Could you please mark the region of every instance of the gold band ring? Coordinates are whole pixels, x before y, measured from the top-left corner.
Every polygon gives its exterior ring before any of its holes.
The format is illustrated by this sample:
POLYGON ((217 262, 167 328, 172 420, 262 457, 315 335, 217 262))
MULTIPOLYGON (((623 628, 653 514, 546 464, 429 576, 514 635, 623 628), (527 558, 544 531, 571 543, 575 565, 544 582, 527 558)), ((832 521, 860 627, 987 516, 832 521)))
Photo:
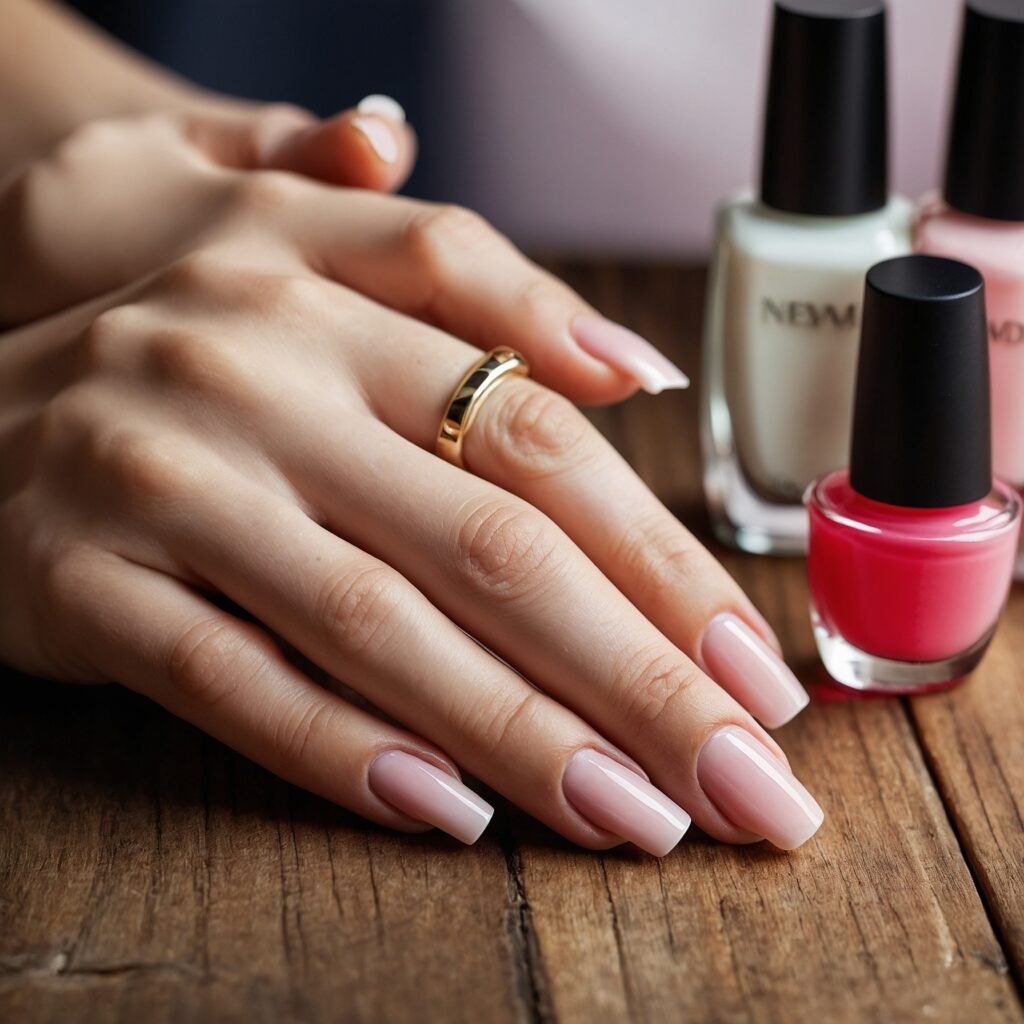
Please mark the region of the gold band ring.
POLYGON ((462 452, 464 438, 486 397, 508 376, 529 376, 529 366, 525 358, 512 348, 500 347, 491 350, 479 359, 467 372, 453 392, 440 425, 435 446, 436 455, 457 466, 464 468, 462 452))

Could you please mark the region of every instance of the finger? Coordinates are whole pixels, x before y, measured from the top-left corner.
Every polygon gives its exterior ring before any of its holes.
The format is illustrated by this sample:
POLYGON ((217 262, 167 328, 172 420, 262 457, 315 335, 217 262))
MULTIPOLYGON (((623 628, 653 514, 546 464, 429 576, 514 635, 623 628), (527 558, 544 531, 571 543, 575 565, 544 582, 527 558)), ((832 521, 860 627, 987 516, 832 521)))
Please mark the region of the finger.
MULTIPOLYGON (((530 380, 516 379, 504 382, 483 404, 465 439, 463 456, 470 471, 521 497, 553 519, 650 622, 770 729, 783 725, 807 705, 809 696, 782 660, 774 632, 724 568, 658 500, 626 462, 570 402, 530 380)), ((451 387, 478 355, 472 348, 431 329, 407 324, 402 335, 414 340, 380 349, 360 370, 367 394, 386 396, 374 404, 376 413, 402 436, 431 451, 451 387), (434 364, 426 368, 409 350, 432 352, 434 364)))
POLYGON ((322 121, 305 111, 286 105, 274 105, 240 113, 236 111, 191 117, 184 128, 190 139, 212 160, 224 166, 245 169, 282 169, 329 184, 387 192, 398 190, 407 180, 416 158, 416 139, 400 105, 386 97, 367 97, 359 106, 322 121))
POLYGON ((455 621, 641 764, 655 785, 689 813, 705 832, 736 843, 761 835, 781 846, 800 844, 820 825, 820 810, 786 766, 783 753, 750 715, 661 634, 547 517, 514 496, 438 460, 373 423, 355 427, 332 421, 328 410, 307 408, 299 414, 309 422, 293 436, 304 440, 285 456, 299 490, 336 531, 394 566, 455 621), (742 762, 731 746, 707 744, 730 726, 744 731, 762 758, 742 762), (764 822, 761 777, 767 764, 777 773, 772 822, 764 822), (731 760, 729 777, 710 770, 705 749, 731 760))
POLYGON ((480 217, 462 208, 388 199, 367 193, 341 193, 329 196, 309 195, 298 213, 318 267, 337 280, 392 308, 435 324, 483 349, 507 345, 526 355, 537 379, 582 403, 601 403, 622 400, 640 387, 652 393, 688 386, 687 377, 653 346, 633 332, 602 317, 566 285, 528 260, 480 217))
POLYGON ((177 558, 272 627, 307 656, 345 681, 392 717, 434 741, 483 781, 576 843, 605 849, 626 839, 657 855, 664 855, 678 842, 690 821, 685 812, 647 782, 638 767, 571 712, 541 693, 471 640, 390 567, 322 529, 297 508, 241 483, 222 480, 215 500, 197 494, 189 503, 189 514, 174 523, 167 540, 177 558))
POLYGON ((290 665, 264 631, 213 606, 179 581, 112 556, 89 553, 65 566, 61 588, 64 602, 100 673, 149 697, 279 775, 386 827, 415 832, 434 825, 466 843, 474 843, 486 826, 494 810, 460 781, 457 769, 441 751, 416 736, 384 722, 323 689, 290 665))
POLYGON ((397 191, 406 181, 415 162, 417 145, 415 134, 405 120, 404 111, 396 102, 385 97, 368 97, 355 109, 299 130, 275 135, 263 134, 259 144, 260 167, 287 170, 332 184, 384 192, 397 191))
POLYGON ((468 470, 523 498, 552 517, 645 616, 769 728, 781 727, 807 706, 810 697, 780 656, 781 650, 774 632, 727 571, 659 500, 615 449, 564 399, 528 380, 507 381, 502 394, 485 403, 465 441, 463 453, 468 470))

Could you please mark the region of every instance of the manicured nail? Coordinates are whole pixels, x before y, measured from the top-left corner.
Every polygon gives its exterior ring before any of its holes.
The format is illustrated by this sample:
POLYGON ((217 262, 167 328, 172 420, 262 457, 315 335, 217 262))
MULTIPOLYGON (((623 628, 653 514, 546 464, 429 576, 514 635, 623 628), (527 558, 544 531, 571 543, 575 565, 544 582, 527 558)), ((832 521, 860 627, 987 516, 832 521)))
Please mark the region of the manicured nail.
POLYGON ((391 750, 379 755, 370 767, 368 778, 370 787, 377 796, 408 816, 437 827, 467 844, 475 843, 493 816, 493 808, 451 774, 420 758, 400 750, 391 750))
POLYGON ((825 817, 821 808, 804 787, 765 746, 743 728, 725 725, 705 741, 698 758, 698 780, 705 793, 724 815, 738 827, 764 837, 781 849, 794 849, 809 839, 818 829, 825 817))
POLYGON ((394 98, 381 94, 372 94, 365 97, 357 106, 357 111, 362 114, 377 115, 399 123, 404 123, 407 117, 402 106, 394 98))
POLYGON ((371 116, 355 116, 348 123, 365 137, 379 158, 386 163, 394 163, 399 157, 399 143, 392 124, 378 115, 371 116))
POLYGON ((649 394, 657 394, 664 390, 687 388, 690 382, 687 376, 647 341, 632 331, 600 316, 578 315, 571 322, 570 333, 574 340, 585 352, 635 380, 649 394))
POLYGON ((788 722, 809 703, 809 695, 786 665, 764 641, 738 617, 730 613, 722 613, 713 618, 706 630, 700 648, 701 656, 710 675, 728 692, 741 703, 767 728, 776 728, 788 722))
POLYGON ((663 856, 676 846, 689 826, 691 819, 680 807, 639 775, 607 756, 592 749, 583 749, 576 752, 569 761, 563 776, 563 791, 567 799, 579 813, 597 827, 620 837, 656 856, 663 856))

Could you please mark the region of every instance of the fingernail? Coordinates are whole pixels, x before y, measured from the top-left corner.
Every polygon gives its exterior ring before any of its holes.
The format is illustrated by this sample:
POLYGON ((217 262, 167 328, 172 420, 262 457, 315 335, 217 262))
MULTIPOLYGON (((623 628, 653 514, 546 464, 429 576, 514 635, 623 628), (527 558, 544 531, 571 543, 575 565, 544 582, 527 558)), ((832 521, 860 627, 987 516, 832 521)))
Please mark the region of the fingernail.
POLYGON ((597 827, 625 839, 655 856, 663 856, 676 846, 690 825, 690 817, 670 799, 640 776, 613 759, 592 749, 583 749, 576 752, 569 761, 563 776, 563 791, 567 799, 579 813, 597 827))
POLYGON ((738 617, 729 612, 715 616, 705 631, 700 650, 702 659, 710 675, 763 724, 769 728, 776 728, 788 722, 809 703, 809 695, 787 666, 763 640, 738 617))
POLYGON ((585 352, 635 380, 648 393, 657 394, 664 390, 688 388, 690 382, 687 376, 647 341, 634 332, 603 317, 588 315, 577 315, 571 322, 570 333, 575 341, 585 352))
POLYGON ((399 123, 406 122, 406 114, 403 107, 392 97, 381 94, 370 94, 360 101, 356 108, 359 113, 377 115, 399 123))
POLYGON ((368 778, 370 787, 377 796, 408 816, 439 828, 466 844, 472 844, 479 838, 493 815, 493 808, 451 774, 420 758, 403 751, 392 750, 379 755, 370 766, 368 778))
POLYGON ((386 163, 394 163, 399 157, 399 144, 392 123, 374 114, 373 116, 357 116, 352 118, 349 123, 365 137, 379 158, 386 163))
POLYGON ((751 605, 747 610, 748 617, 751 617, 757 626, 760 634, 777 654, 781 656, 782 652, 782 646, 777 635, 770 624, 758 610, 751 605))
POLYGON ((720 729, 706 741, 698 757, 698 780, 705 793, 724 815, 738 827, 766 838, 777 847, 788 851, 800 846, 817 831, 825 816, 821 808, 800 782, 763 745, 744 729, 734 726, 727 726, 720 729))

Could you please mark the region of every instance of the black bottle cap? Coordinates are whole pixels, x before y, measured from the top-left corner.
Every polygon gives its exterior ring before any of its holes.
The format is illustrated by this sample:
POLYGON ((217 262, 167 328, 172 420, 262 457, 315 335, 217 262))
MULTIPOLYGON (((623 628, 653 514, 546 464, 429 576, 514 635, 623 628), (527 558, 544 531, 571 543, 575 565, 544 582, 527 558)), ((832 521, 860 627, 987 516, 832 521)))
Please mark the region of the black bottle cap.
POLYGON ((957 210, 982 217, 1014 221, 1024 220, 1024 4, 1017 0, 968 0, 965 9, 959 64, 945 172, 944 197, 957 210))
POLYGON ((849 478, 853 489, 866 497, 892 505, 923 508, 956 506, 979 500, 991 491, 990 391, 983 281, 979 271, 964 263, 937 257, 918 255, 894 258, 877 264, 867 272, 857 379, 849 478))
POLYGON ((859 214, 883 207, 887 200, 887 86, 885 9, 883 0, 776 0, 762 153, 761 200, 774 209, 808 215, 839 216, 859 214))

